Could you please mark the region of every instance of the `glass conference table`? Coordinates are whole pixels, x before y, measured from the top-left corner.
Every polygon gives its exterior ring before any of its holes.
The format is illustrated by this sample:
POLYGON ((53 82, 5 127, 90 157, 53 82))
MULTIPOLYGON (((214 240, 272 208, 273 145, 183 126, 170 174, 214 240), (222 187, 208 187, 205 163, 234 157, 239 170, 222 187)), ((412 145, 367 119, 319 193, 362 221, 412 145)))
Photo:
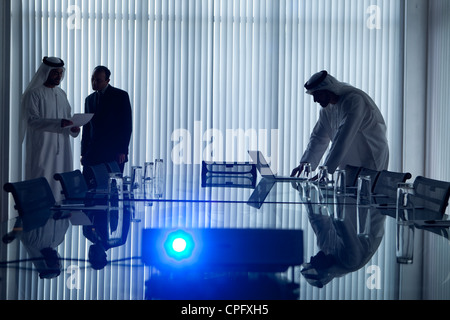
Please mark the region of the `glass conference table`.
MULTIPOLYGON (((1 243, 1 300, 79 300, 218 299, 349 300, 390 300, 406 298, 402 290, 416 294, 413 298, 440 298, 428 292, 447 292, 450 269, 442 254, 448 252, 448 225, 425 226, 424 221, 440 217, 424 217, 415 224, 415 255, 408 265, 398 263, 396 257, 396 232, 395 209, 389 205, 381 206, 374 205, 364 212, 357 208, 355 194, 351 192, 337 201, 332 188, 296 181, 281 182, 259 178, 254 185, 218 183, 207 185, 201 180, 200 168, 185 173, 172 173, 166 177, 163 195, 158 197, 135 193, 121 202, 119 211, 106 202, 87 207, 77 204, 60 211, 56 210, 53 217, 33 218, 31 223, 24 218, 15 218, 1 224, 1 237, 19 229, 11 243, 1 243), (157 233, 180 230, 198 232, 217 231, 216 236, 227 240, 215 253, 218 257, 223 257, 253 240, 249 255, 266 262, 275 254, 292 256, 292 260, 270 270, 254 268, 238 270, 223 268, 196 271, 195 267, 183 268, 183 259, 177 260, 174 269, 162 268, 145 255, 154 254, 155 244, 146 241, 149 230, 157 233), (278 241, 278 231, 294 231, 293 237, 278 241), (439 268, 425 289, 424 280, 435 265, 439 268), (434 244, 435 252, 429 253, 425 248, 425 242, 434 244), (410 273, 411 279, 403 290, 402 284, 410 273), (305 195, 305 186, 314 187, 305 195), (293 239, 294 244, 285 243, 286 239, 293 239), (252 236, 252 231, 264 231, 252 236), (417 279, 417 286, 411 287, 417 279)), ((149 235, 148 241, 157 239, 149 235)))

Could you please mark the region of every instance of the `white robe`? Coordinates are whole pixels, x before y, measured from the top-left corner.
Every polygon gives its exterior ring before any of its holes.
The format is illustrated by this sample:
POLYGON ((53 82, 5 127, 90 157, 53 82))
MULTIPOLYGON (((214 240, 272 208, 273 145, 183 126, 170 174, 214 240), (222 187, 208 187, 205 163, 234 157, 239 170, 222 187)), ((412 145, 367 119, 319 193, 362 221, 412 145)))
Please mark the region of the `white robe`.
POLYGON ((72 133, 69 128, 61 128, 61 119, 71 119, 71 108, 66 95, 64 91, 59 87, 49 88, 43 85, 28 93, 24 98, 26 109, 27 124, 26 147, 25 180, 43 177, 47 178, 57 202, 62 199, 60 183, 53 178, 54 173, 68 172, 73 170, 73 157, 70 136, 77 137, 79 133, 72 133))
POLYGON ((51 248, 56 250, 59 245, 62 244, 65 239, 65 235, 70 225, 69 219, 60 219, 56 220, 51 217, 44 226, 24 232, 20 235, 20 239, 31 259, 38 259, 33 261, 33 263, 39 272, 44 272, 48 270, 48 267, 43 259, 42 249, 51 248))
POLYGON ((330 143, 332 144, 324 163, 330 173, 332 173, 338 168, 344 169, 346 165, 351 165, 380 171, 388 168, 389 160, 389 151, 388 142, 386 136, 386 125, 379 109, 367 98, 356 90, 348 92, 341 96, 337 104, 331 104, 325 108, 321 109, 320 116, 318 121, 312 132, 309 144, 301 160, 302 163, 311 163, 314 170, 319 164, 330 143))

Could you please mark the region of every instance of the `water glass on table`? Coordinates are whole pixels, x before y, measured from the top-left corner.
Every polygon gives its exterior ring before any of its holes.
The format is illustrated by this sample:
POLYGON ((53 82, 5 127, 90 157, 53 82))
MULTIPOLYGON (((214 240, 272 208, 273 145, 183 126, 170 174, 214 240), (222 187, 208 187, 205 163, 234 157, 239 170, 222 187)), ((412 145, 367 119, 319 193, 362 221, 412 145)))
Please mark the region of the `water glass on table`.
POLYGON ((311 178, 312 172, 311 165, 310 163, 306 163, 303 165, 303 169, 299 177, 305 180, 301 182, 302 192, 302 198, 306 200, 306 201, 310 201, 311 199, 311 178))
POLYGON ((357 231, 360 236, 368 237, 370 233, 371 215, 372 193, 371 191, 372 185, 370 176, 358 176, 357 197, 357 231))
POLYGON ((414 223, 414 205, 413 201, 414 193, 414 188, 412 184, 408 183, 399 183, 397 190, 396 217, 396 252, 397 262, 403 264, 410 264, 413 262, 414 244, 414 232, 415 228, 414 223))
POLYGON ((346 174, 345 170, 336 170, 335 174, 334 183, 334 218, 339 221, 344 221, 345 217, 346 205, 346 174))
POLYGON ((346 171, 344 170, 339 169, 335 171, 334 186, 334 192, 336 196, 345 196, 346 194, 346 171))
POLYGON ((165 172, 164 163, 163 159, 157 159, 155 160, 154 181, 154 195, 156 198, 160 198, 163 196, 165 187, 165 172))
POLYGON ((142 189, 142 167, 140 166, 133 166, 132 169, 131 189, 131 190, 135 195, 139 194, 142 189))
POLYGON ((123 186, 123 179, 122 174, 116 173, 110 173, 108 183, 108 204, 110 208, 116 208, 116 209, 122 206, 123 206, 124 193, 123 186))
POLYGON ((153 190, 154 172, 154 162, 146 162, 144 168, 144 194, 146 198, 152 198, 153 194, 153 190))

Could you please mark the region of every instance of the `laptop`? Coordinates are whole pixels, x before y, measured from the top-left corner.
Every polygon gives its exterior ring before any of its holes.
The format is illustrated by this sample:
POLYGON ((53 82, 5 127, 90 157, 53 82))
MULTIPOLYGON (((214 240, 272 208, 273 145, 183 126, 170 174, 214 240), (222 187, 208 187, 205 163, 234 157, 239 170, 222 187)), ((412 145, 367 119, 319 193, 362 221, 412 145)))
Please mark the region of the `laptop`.
POLYGON ((264 203, 269 193, 270 193, 276 182, 274 179, 268 179, 262 178, 254 190, 247 202, 248 205, 257 209, 260 209, 264 203))
POLYGON ((302 181, 305 179, 304 178, 285 176, 279 176, 274 174, 269 165, 267 161, 261 151, 248 151, 249 154, 253 161, 256 165, 257 170, 259 171, 262 177, 278 181, 302 181))

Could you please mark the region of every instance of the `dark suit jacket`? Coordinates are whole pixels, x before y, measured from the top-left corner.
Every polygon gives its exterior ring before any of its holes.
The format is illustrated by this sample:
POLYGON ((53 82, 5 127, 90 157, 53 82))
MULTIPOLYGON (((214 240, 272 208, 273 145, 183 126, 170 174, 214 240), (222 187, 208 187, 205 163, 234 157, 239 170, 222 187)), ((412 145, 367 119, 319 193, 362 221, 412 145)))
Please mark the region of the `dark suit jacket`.
POLYGON ((85 113, 94 113, 92 120, 87 124, 83 128, 81 147, 82 165, 89 166, 112 161, 116 161, 119 154, 123 154, 128 155, 128 149, 132 131, 132 113, 130 100, 127 92, 113 87, 110 84, 103 94, 97 106, 97 91, 87 97, 85 101, 85 113))

